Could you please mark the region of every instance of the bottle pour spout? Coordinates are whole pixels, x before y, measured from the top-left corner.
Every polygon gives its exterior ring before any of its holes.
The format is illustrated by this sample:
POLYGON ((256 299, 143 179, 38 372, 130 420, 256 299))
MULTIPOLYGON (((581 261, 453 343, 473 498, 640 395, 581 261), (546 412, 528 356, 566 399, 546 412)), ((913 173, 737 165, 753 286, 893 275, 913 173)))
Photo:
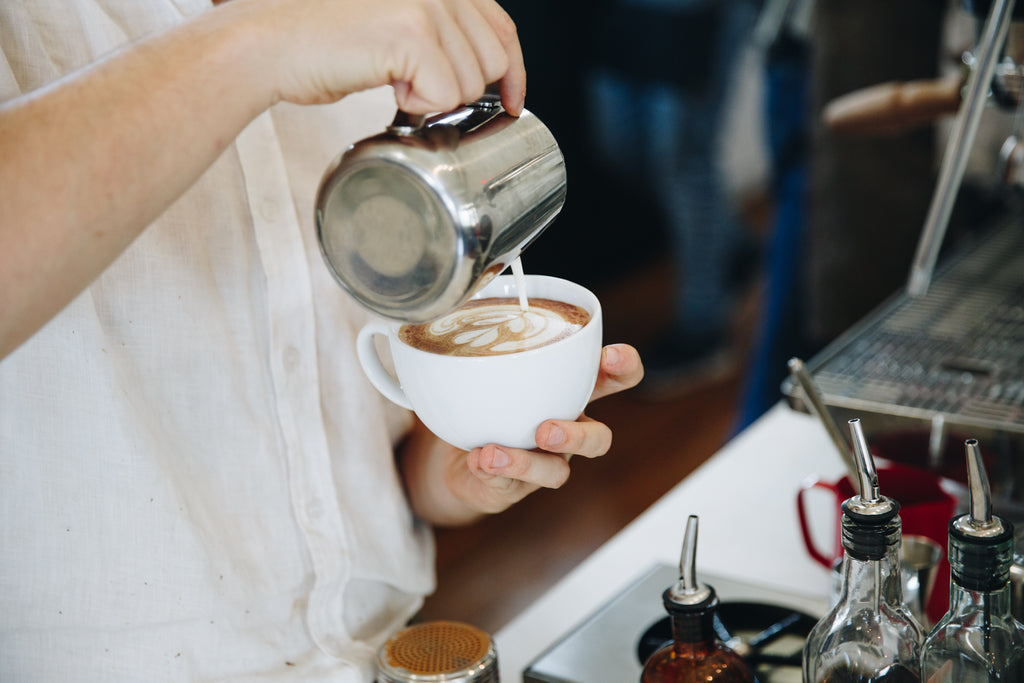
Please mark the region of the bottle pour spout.
POLYGON ((959 531, 969 537, 984 538, 998 536, 1004 532, 1004 526, 1001 520, 992 514, 991 489, 984 465, 978 439, 969 439, 964 442, 967 466, 970 503, 969 514, 958 519, 956 525, 959 531))
POLYGON ((696 550, 698 530, 698 516, 690 515, 687 520, 680 559, 679 572, 679 581, 669 590, 669 596, 672 601, 682 605, 694 605, 706 601, 711 595, 711 590, 706 586, 699 583, 696 574, 696 550))
POLYGON ((879 497, 879 490, 877 472, 874 465, 859 418, 853 418, 849 422, 854 444, 855 459, 858 471, 858 479, 861 499, 866 504, 878 503, 879 497))
POLYGON ((858 477, 859 495, 854 496, 848 503, 849 509, 861 515, 875 515, 892 514, 895 506, 893 502, 880 493, 878 475, 859 418, 854 418, 848 421, 851 432, 854 450, 854 459, 857 467, 858 477))

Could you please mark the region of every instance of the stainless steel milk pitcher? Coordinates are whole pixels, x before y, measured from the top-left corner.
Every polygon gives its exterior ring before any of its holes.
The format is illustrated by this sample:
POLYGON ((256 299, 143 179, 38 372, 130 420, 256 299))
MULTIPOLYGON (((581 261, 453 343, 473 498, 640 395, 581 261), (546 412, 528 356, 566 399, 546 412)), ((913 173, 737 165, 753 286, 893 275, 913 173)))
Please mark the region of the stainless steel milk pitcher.
POLYGON ((564 159, 552 134, 537 117, 526 111, 516 118, 505 112, 495 91, 491 88, 481 99, 451 112, 420 118, 400 112, 385 132, 355 143, 334 161, 324 175, 316 200, 316 224, 320 249, 335 279, 363 306, 387 318, 408 322, 425 322, 451 311, 508 266, 561 210, 567 189, 564 159))

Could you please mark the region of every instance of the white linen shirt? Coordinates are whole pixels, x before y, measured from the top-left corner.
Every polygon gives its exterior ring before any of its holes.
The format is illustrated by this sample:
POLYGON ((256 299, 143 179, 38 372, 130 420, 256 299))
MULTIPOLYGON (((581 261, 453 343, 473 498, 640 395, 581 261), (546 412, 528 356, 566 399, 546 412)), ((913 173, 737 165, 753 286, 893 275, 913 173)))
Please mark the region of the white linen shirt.
MULTIPOLYGON (((197 182, 126 250, 87 290, 0 365, 0 681, 371 681, 373 655, 382 642, 413 615, 434 585, 432 536, 409 510, 395 465, 392 448, 410 424, 410 415, 385 402, 364 379, 354 352, 354 336, 368 316, 333 282, 318 252, 312 215, 316 186, 329 161, 355 139, 383 130, 395 112, 393 93, 385 87, 318 108, 279 105, 256 119, 197 182)), ((209 8, 209 0, 4 0, 0 7, 0 101, 33 90, 100 57, 114 48, 209 8)))

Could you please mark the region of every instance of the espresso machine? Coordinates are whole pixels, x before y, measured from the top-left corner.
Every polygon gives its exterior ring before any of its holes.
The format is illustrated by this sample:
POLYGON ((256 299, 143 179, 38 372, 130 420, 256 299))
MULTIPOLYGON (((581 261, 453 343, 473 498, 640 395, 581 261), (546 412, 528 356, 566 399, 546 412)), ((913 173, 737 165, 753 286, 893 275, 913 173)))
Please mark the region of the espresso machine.
MULTIPOLYGON (((959 452, 965 438, 978 438, 988 445, 996 508, 1010 519, 1024 519, 1024 207, 1017 192, 1024 186, 1024 97, 1024 4, 1012 0, 967 0, 962 8, 975 14, 978 27, 975 48, 963 55, 963 82, 957 93, 956 113, 925 222, 921 231, 906 285, 806 363, 825 404, 837 421, 870 414, 871 438, 882 457, 929 469, 962 481, 965 476, 959 452), (938 257, 984 112, 993 106, 1016 113, 1014 125, 992 170, 1009 188, 1009 210, 971 239, 938 257)), ((783 394, 794 408, 811 411, 798 384, 788 377, 782 385, 783 394)))

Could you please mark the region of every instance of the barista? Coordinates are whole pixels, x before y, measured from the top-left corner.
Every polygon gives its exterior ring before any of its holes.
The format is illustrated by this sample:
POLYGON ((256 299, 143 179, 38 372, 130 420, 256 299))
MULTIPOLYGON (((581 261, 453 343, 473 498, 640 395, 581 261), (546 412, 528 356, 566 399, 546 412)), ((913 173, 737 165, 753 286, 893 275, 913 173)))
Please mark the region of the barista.
MULTIPOLYGON (((381 129, 399 107, 413 113, 443 110, 480 95, 485 83, 500 80, 503 103, 513 113, 522 110, 526 77, 513 23, 491 0, 360 2, 353 0, 236 0, 211 8, 206 0, 111 0, 15 0, 0 7, 0 421, 1 577, 0 678, 19 680, 371 680, 372 652, 412 615, 433 587, 432 542, 426 522, 461 523, 505 508, 537 488, 565 482, 569 455, 601 456, 611 444, 608 426, 586 419, 543 423, 534 452, 489 446, 466 454, 436 440, 373 391, 360 374, 352 341, 366 314, 340 291, 318 259, 311 213, 317 180, 331 157, 351 142, 381 129)), ((633 385, 643 371, 633 348, 606 347, 595 398, 633 385)))

